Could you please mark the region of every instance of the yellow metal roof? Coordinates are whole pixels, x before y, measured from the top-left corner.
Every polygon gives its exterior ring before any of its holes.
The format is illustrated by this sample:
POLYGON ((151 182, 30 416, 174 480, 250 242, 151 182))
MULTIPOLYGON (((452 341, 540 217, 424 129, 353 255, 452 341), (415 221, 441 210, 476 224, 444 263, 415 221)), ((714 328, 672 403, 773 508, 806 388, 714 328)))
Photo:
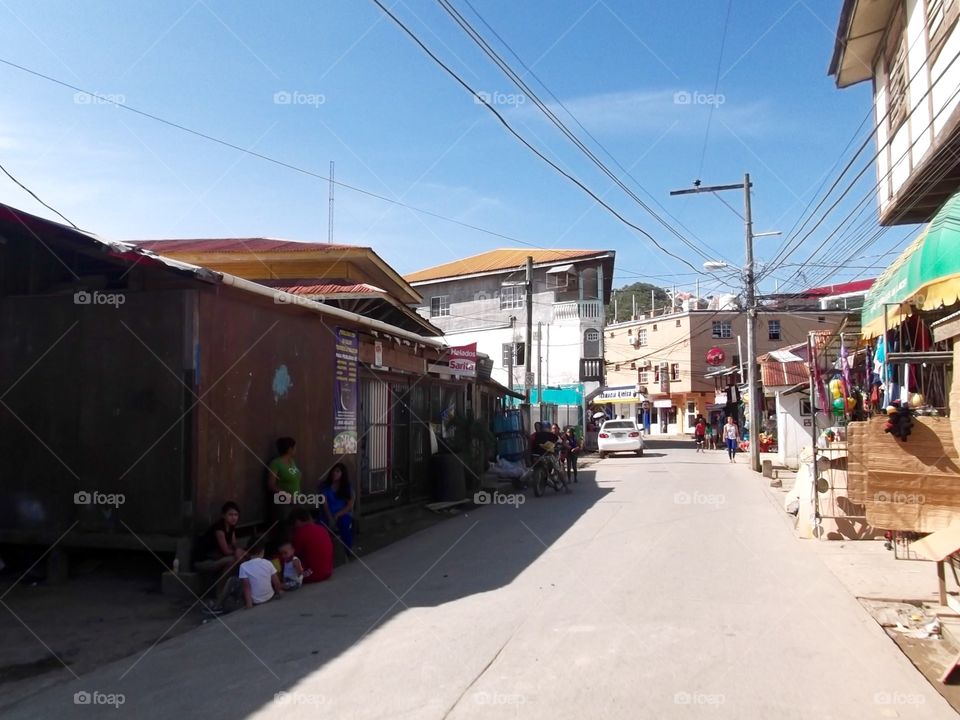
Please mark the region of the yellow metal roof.
POLYGON ((596 256, 612 255, 612 251, 599 250, 503 248, 489 251, 408 274, 403 277, 408 282, 413 283, 436 280, 503 270, 518 269, 525 265, 527 257, 532 257, 535 265, 539 265, 585 258, 596 256))

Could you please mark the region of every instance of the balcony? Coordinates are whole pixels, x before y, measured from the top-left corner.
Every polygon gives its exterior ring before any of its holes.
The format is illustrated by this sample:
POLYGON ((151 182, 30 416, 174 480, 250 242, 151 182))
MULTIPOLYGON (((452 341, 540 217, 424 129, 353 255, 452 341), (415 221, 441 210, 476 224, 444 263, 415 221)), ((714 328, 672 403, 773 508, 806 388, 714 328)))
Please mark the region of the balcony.
POLYGON ((583 300, 553 303, 553 317, 554 321, 572 320, 601 320, 604 316, 604 308, 602 302, 598 299, 583 300))
POLYGON ((580 382, 590 382, 594 381, 602 384, 604 381, 604 360, 601 358, 580 358, 580 369, 579 378, 580 382))

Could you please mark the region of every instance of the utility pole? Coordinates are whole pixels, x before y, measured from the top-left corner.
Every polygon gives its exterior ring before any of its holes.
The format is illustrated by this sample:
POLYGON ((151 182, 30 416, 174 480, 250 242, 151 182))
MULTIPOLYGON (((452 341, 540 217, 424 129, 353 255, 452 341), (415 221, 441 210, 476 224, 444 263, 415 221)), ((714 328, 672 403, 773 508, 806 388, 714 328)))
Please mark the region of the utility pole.
POLYGON ((526 338, 524 358, 525 368, 524 387, 525 385, 525 400, 528 406, 531 399, 531 384, 530 380, 531 376, 532 346, 532 322, 533 300, 533 260, 532 256, 528 256, 526 262, 525 298, 526 302, 526 338))
POLYGON ((613 323, 616 324, 618 319, 618 303, 617 294, 614 289, 613 295, 614 305, 614 310, 613 323))
POLYGON ((699 180, 694 183, 695 187, 687 189, 671 191, 670 196, 734 190, 744 190, 745 264, 743 275, 745 287, 745 299, 747 318, 747 363, 748 421, 750 436, 750 465, 755 472, 761 472, 758 438, 761 424, 759 411, 763 400, 758 391, 755 328, 756 317, 753 248, 754 235, 753 230, 751 202, 751 183, 749 173, 745 173, 743 183, 712 186, 702 186, 699 180))
POLYGON ((542 353, 542 344, 541 346, 543 329, 542 322, 538 321, 537 328, 537 358, 538 362, 537 373, 537 382, 539 414, 542 418, 542 395, 543 389, 542 374, 543 370, 542 353))
POLYGON ((510 344, 508 362, 508 381, 507 386, 512 390, 514 389, 515 375, 514 370, 516 350, 516 342, 515 327, 516 317, 511 315, 510 320, 510 344))
POLYGON ((634 292, 631 296, 632 300, 632 311, 631 320, 636 320, 637 315, 636 308, 636 295, 634 292))

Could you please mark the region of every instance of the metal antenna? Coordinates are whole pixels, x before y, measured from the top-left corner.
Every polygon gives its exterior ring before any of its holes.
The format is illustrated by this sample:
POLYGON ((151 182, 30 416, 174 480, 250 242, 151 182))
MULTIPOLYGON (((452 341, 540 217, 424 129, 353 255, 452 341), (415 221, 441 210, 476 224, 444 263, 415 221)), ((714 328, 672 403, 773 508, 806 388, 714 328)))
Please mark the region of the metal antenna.
POLYGON ((328 213, 328 243, 333 243, 334 214, 334 190, 335 186, 334 177, 334 161, 330 161, 329 172, 329 190, 328 213))

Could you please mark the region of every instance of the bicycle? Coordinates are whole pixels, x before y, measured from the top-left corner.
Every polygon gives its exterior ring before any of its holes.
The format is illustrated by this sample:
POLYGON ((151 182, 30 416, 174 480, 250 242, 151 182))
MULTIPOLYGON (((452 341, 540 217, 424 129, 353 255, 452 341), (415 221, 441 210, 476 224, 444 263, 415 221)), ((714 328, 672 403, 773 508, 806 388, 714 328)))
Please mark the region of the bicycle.
POLYGON ((532 481, 535 497, 541 497, 548 485, 558 492, 562 489, 566 493, 570 493, 567 476, 559 460, 554 443, 547 442, 540 446, 545 452, 535 462, 532 469, 532 481))

